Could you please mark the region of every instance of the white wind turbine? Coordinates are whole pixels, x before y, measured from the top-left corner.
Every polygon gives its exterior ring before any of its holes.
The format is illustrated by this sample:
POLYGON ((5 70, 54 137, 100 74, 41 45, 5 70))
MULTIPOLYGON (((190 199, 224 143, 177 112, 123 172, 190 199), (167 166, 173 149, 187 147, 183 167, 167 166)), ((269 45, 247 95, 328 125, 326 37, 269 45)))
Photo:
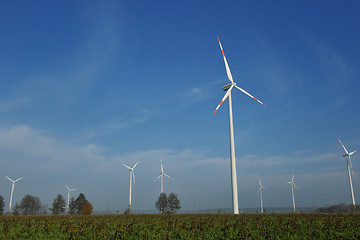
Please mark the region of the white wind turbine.
POLYGON ((294 173, 292 176, 292 180, 289 182, 286 183, 291 184, 292 195, 293 209, 294 213, 296 211, 295 206, 294 190, 294 186, 297 190, 297 187, 294 181, 294 173))
POLYGON ((350 189, 351 193, 352 201, 353 206, 355 207, 355 199, 353 189, 352 180, 351 175, 353 174, 352 163, 351 165, 351 160, 350 156, 354 154, 356 151, 349 153, 345 147, 342 143, 340 139, 338 138, 339 141, 344 149, 346 153, 346 154, 342 156, 347 158, 347 165, 349 181, 350 189), (351 172, 350 174, 350 170, 351 168, 351 172))
POLYGON ((24 177, 19 178, 16 180, 15 181, 11 179, 7 176, 5 177, 12 182, 12 187, 10 199, 9 208, 9 214, 11 213, 11 209, 12 203, 13 194, 15 182, 16 182, 22 179, 24 177))
POLYGON ((239 214, 238 203, 237 181, 236 170, 235 149, 234 142, 233 121, 232 108, 231 91, 234 87, 241 91, 247 95, 260 103, 265 106, 267 106, 266 105, 241 88, 237 86, 232 77, 222 46, 220 41, 218 37, 218 41, 222 52, 225 65, 228 78, 229 79, 231 83, 228 84, 222 87, 222 91, 226 91, 226 93, 217 107, 213 113, 213 114, 218 110, 221 105, 226 99, 227 98, 229 98, 228 105, 229 103, 229 122, 230 140, 230 144, 231 166, 232 192, 233 208, 233 213, 235 214, 239 214))
POLYGON ((267 189, 262 185, 261 180, 259 176, 259 190, 260 194, 261 206, 261 213, 263 213, 263 204, 262 193, 262 189, 267 189))
POLYGON ((161 174, 153 181, 156 182, 161 176, 161 193, 163 193, 163 176, 165 176, 169 178, 174 181, 175 181, 173 178, 166 174, 165 175, 162 162, 162 158, 161 161, 161 174))
POLYGON ((137 165, 139 162, 139 161, 131 168, 128 166, 124 164, 123 165, 130 170, 130 185, 129 200, 129 213, 131 213, 131 204, 132 188, 132 177, 135 185, 135 180, 134 169, 137 165))
POLYGON ((69 213, 69 204, 70 196, 70 192, 75 190, 77 189, 71 189, 66 185, 65 185, 68 190, 68 194, 67 205, 67 213, 69 213))

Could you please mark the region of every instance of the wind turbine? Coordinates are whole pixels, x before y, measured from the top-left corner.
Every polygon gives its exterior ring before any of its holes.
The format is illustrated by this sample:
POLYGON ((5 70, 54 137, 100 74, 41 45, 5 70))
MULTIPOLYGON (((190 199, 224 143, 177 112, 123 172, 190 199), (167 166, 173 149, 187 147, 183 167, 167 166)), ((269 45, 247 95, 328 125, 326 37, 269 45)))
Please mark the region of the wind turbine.
POLYGON ((130 170, 130 186, 129 201, 129 213, 131 213, 131 202, 132 186, 132 177, 135 185, 135 180, 134 169, 137 165, 139 162, 139 161, 131 168, 128 166, 124 164, 123 165, 130 170))
POLYGON ((344 149, 346 153, 346 154, 342 156, 347 158, 347 165, 349 181, 350 189, 351 193, 352 201, 353 206, 355 207, 355 199, 353 189, 352 180, 351 176, 353 173, 353 169, 352 167, 351 160, 350 156, 354 154, 357 151, 354 151, 350 153, 347 150, 339 138, 338 139, 344 149), (351 172, 352 174, 350 174, 350 169, 351 167, 351 172))
POLYGON ((296 211, 295 206, 294 190, 294 186, 297 190, 297 187, 294 181, 294 173, 292 176, 292 180, 289 182, 286 183, 291 184, 292 195, 293 209, 294 213, 296 211))
POLYGON ((262 189, 267 189, 262 185, 261 180, 259 176, 259 190, 260 194, 261 206, 261 213, 263 213, 263 204, 262 193, 262 189))
POLYGON ((165 175, 162 162, 162 158, 161 161, 161 174, 153 181, 156 182, 161 176, 161 193, 163 193, 163 176, 165 176, 169 178, 174 181, 175 181, 173 178, 166 174, 165 175))
POLYGON ((5 177, 10 180, 12 183, 12 187, 10 199, 9 210, 9 214, 11 213, 11 209, 12 203, 13 194, 15 182, 16 182, 22 179, 24 177, 19 178, 16 180, 15 181, 11 179, 7 176, 5 177))
POLYGON ((68 190, 68 194, 67 207, 67 213, 69 213, 69 204, 70 196, 70 192, 75 190, 77 189, 71 189, 66 185, 65 185, 68 190))
POLYGON ((228 105, 229 103, 229 121, 230 143, 230 148, 231 164, 232 194, 233 206, 233 210, 234 214, 239 214, 238 203, 237 180, 236 171, 235 148, 234 143, 233 120, 232 108, 231 91, 234 87, 241 91, 261 104, 265 106, 267 106, 247 92, 241 88, 237 86, 232 77, 222 46, 218 36, 218 41, 221 49, 225 65, 228 78, 229 79, 231 83, 228 84, 222 87, 222 90, 226 92, 224 96, 219 104, 213 113, 213 114, 218 110, 221 105, 226 99, 227 98, 229 98, 228 105))

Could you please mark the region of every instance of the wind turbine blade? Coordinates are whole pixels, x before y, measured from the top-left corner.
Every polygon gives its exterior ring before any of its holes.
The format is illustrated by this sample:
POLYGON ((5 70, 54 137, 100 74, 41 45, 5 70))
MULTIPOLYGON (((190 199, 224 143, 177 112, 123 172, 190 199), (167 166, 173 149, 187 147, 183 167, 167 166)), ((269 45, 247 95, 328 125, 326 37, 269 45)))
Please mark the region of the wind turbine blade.
POLYGON ((70 189, 70 191, 73 191, 77 189, 75 189, 70 189))
POLYGON ((68 190, 71 191, 67 185, 65 185, 68 190))
POLYGON ((139 160, 133 167, 132 169, 134 169, 137 165, 139 162, 139 160))
POLYGON ((348 151, 347 150, 339 138, 338 139, 339 141, 347 154, 349 155, 348 151))
POLYGON ((161 161, 161 173, 164 173, 162 161, 162 158, 161 161))
POLYGON ((7 176, 5 177, 12 182, 14 182, 12 179, 7 176))
POLYGON ((295 183, 293 182, 294 187, 297 189, 298 189, 295 183))
POLYGON ((166 174, 164 172, 164 175, 173 180, 174 181, 176 180, 166 174))
POLYGON ((24 178, 22 177, 20 178, 19 178, 13 182, 16 182, 24 178))
POLYGON ((227 62, 223 49, 221 43, 219 39, 219 37, 217 37, 218 39, 219 44, 222 52, 225 65, 228 78, 232 83, 234 83, 230 70, 230 69, 227 62))
POLYGON ((258 177, 259 181, 259 186, 261 187, 262 186, 260 177, 258 177))
POLYGON ((214 115, 215 113, 219 108, 223 102, 224 102, 231 92, 231 91, 234 86, 233 84, 227 91, 226 93, 217 107, 213 113, 214 115))
POLYGON ((264 106, 267 107, 265 104, 250 94, 241 88, 237 86, 235 86, 235 87, 250 97, 257 101, 264 106))
POLYGON ((132 175, 133 173, 133 179, 135 185, 135 175, 133 170, 132 175))
POLYGON ((285 183, 291 184, 293 182, 287 182, 285 183))
POLYGON ((124 166, 130 170, 132 169, 128 166, 124 164, 123 163, 124 166))
POLYGON ((163 174, 161 174, 152 182, 156 182, 163 174))
POLYGON ((354 152, 349 153, 349 156, 353 155, 356 151, 352 151, 354 152))

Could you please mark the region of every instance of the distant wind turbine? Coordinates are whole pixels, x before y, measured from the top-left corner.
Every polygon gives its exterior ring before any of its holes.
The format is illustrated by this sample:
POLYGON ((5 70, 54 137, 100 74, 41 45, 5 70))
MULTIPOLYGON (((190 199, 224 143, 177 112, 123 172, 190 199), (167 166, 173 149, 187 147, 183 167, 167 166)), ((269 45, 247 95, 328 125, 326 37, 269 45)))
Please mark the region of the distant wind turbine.
POLYGON ((67 205, 67 213, 69 213, 69 206, 70 196, 70 192, 75 190, 77 189, 71 189, 66 185, 65 185, 68 190, 68 194, 67 205))
POLYGON ((231 91, 234 87, 241 91, 245 94, 257 101, 261 104, 265 106, 267 106, 266 105, 241 88, 237 86, 232 77, 222 46, 220 41, 218 37, 218 40, 222 53, 225 65, 228 78, 229 79, 231 83, 228 84, 222 87, 222 90, 227 92, 226 93, 217 107, 213 113, 213 114, 218 110, 221 105, 226 99, 227 98, 229 98, 228 104, 229 106, 229 122, 230 140, 230 144, 231 166, 231 177, 232 189, 233 213, 235 214, 239 214, 238 201, 237 180, 236 171, 235 148, 234 143, 233 121, 232 106, 231 91))
POLYGON ((12 183, 12 187, 10 199, 9 210, 9 214, 11 213, 11 209, 12 203, 13 194, 15 182, 19 181, 19 180, 23 179, 23 177, 19 178, 16 180, 15 181, 11 179, 7 176, 5 177, 10 180, 12 183))
POLYGON ((165 176, 169 178, 174 181, 175 181, 173 178, 166 174, 165 175, 162 162, 162 158, 161 161, 161 174, 153 181, 156 182, 161 176, 161 193, 163 193, 163 176, 165 176))
POLYGON ((132 188, 132 177, 135 185, 135 179, 134 170, 137 165, 139 162, 139 161, 131 168, 128 166, 124 164, 123 165, 130 170, 130 185, 129 200, 129 213, 131 213, 131 204, 132 188))
POLYGON ((353 173, 353 170, 351 162, 351 158, 350 156, 354 154, 357 151, 354 151, 350 153, 347 150, 339 138, 338 139, 344 149, 346 153, 346 154, 342 156, 347 158, 347 165, 349 181, 351 195, 352 199, 352 203, 355 208, 355 199, 353 190, 352 179, 351 177, 353 173), (350 174, 350 170, 351 168, 351 172, 350 174))
POLYGON ((259 176, 259 190, 260 194, 261 206, 261 213, 263 213, 263 204, 262 193, 262 189, 267 189, 262 185, 261 180, 259 176))
POLYGON ((286 183, 291 184, 292 195, 293 209, 294 213, 296 211, 295 206, 294 190, 294 186, 297 190, 297 187, 294 181, 294 173, 292 176, 292 180, 289 182, 286 183))

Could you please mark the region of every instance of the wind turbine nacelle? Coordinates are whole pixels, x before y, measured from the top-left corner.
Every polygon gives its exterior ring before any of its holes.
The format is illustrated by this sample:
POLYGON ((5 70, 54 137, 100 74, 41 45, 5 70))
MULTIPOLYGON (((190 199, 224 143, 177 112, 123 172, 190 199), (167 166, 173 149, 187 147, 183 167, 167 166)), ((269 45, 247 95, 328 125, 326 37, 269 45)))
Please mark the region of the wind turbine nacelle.
POLYGON ((234 83, 230 83, 222 87, 223 92, 224 91, 227 91, 232 85, 234 83))
POLYGON ((344 157, 348 157, 350 155, 346 154, 344 155, 342 156, 344 157))

